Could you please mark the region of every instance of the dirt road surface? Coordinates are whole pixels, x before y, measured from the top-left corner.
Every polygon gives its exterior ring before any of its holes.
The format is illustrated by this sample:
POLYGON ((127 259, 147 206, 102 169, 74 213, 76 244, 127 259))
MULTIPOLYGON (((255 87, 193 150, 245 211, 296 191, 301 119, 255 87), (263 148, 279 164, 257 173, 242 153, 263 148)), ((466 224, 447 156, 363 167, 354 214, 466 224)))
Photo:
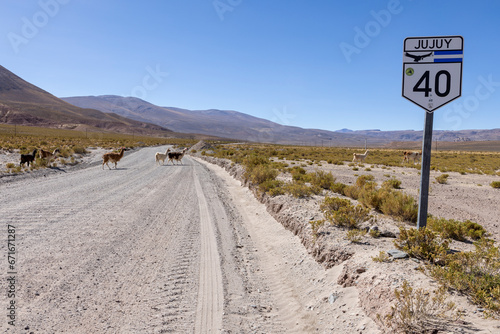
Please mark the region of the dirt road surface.
POLYGON ((7 298, 5 283, 8 277, 6 241, 1 244, 2 266, 2 332, 15 333, 266 333, 356 332, 356 326, 371 333, 377 332, 376 325, 354 305, 344 305, 346 309, 335 316, 327 300, 338 273, 326 271, 309 257, 298 240, 273 220, 251 194, 223 171, 186 156, 182 165, 155 165, 154 152, 165 152, 165 146, 126 152, 116 170, 101 169, 100 162, 85 168, 0 183, 0 220, 3 231, 2 240, 6 240, 8 224, 15 228, 15 297, 7 298), (9 325, 6 308, 13 299, 16 305, 15 326, 9 325))

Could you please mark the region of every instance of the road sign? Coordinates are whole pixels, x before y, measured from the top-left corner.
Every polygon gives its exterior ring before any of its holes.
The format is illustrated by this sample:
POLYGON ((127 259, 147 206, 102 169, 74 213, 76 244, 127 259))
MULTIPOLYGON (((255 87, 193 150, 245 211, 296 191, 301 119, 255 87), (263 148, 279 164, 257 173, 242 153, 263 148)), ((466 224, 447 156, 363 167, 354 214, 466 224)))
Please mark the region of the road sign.
POLYGON ((439 36, 437 37, 414 37, 406 38, 404 42, 403 61, 403 96, 426 110, 422 150, 421 178, 417 224, 418 229, 426 227, 427 217, 429 184, 433 120, 433 111, 447 103, 461 96, 463 48, 463 38, 459 36, 439 36))
POLYGON ((403 83, 402 96, 411 101, 430 112, 461 96, 462 80, 463 38, 460 36, 439 36, 435 37, 412 37, 406 38, 404 42, 403 61, 403 83))

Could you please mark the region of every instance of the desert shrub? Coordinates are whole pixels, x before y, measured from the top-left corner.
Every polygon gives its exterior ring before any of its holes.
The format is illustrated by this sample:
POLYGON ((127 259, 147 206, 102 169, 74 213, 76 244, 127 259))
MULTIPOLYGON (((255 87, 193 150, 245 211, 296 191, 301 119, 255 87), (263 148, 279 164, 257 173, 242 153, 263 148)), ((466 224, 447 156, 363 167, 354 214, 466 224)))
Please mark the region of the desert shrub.
POLYGON ((337 211, 342 207, 348 206, 352 204, 350 200, 337 197, 328 197, 327 195, 320 205, 320 209, 325 215, 327 219, 330 219, 330 216, 326 216, 331 214, 332 212, 337 211))
POLYGON ((317 172, 311 174, 310 177, 310 183, 314 186, 321 187, 319 188, 325 189, 329 189, 332 187, 336 180, 336 179, 329 171, 328 173, 323 171, 315 171, 317 172))
POLYGON ((500 188, 500 181, 494 181, 490 183, 490 186, 494 188, 500 188))
POLYGON ((377 229, 370 229, 368 233, 369 233, 369 235, 373 238, 379 238, 381 234, 381 232, 377 229))
MULTIPOLYGON (((356 200, 360 199, 362 192, 370 192, 374 189, 376 185, 373 181, 374 177, 371 175, 362 175, 357 178, 356 183, 356 184, 352 186, 348 186, 346 185, 343 189, 345 196, 352 198, 356 200), (368 187, 369 188, 365 191, 364 187, 368 187)), ((367 194, 365 194, 365 198, 366 197, 370 196, 367 194)), ((364 204, 367 205, 368 207, 368 204, 364 204)))
POLYGON ((280 180, 272 179, 268 179, 261 183, 260 183, 258 187, 261 192, 267 193, 271 196, 274 196, 283 195, 285 192, 283 188, 284 182, 280 180))
POLYGON ((372 175, 368 175, 368 174, 366 175, 362 175, 357 178, 356 182, 356 186, 360 188, 361 188, 368 182, 370 182, 374 180, 374 176, 372 175))
POLYGON ((264 165, 268 165, 270 160, 266 157, 262 155, 257 155, 253 154, 247 156, 243 159, 242 163, 246 168, 251 170, 252 169, 258 166, 264 165))
POLYGON ((380 196, 384 193, 376 189, 376 183, 369 181, 362 186, 364 187, 359 188, 358 197, 358 201, 359 201, 366 206, 374 209, 379 211, 383 198, 380 196))
POLYGON ((267 165, 255 165, 257 166, 247 167, 244 176, 246 180, 248 180, 257 185, 269 180, 274 180, 278 174, 278 171, 274 169, 267 165))
POLYGON ((442 174, 442 175, 435 177, 436 181, 440 184, 447 184, 447 179, 448 181, 449 174, 442 174))
POLYGON ((320 209, 324 214, 325 218, 333 225, 341 227, 356 228, 363 222, 370 219, 369 210, 360 205, 354 206, 350 200, 333 197, 326 197, 324 201, 320 205, 320 209))
POLYGON ((380 196, 382 198, 380 206, 380 211, 385 214, 396 218, 405 221, 412 223, 416 223, 418 216, 418 204, 415 199, 411 196, 404 193, 400 191, 390 190, 392 191, 382 189, 380 196))
POLYGON ((489 234, 481 225, 471 221, 467 220, 462 224, 465 225, 466 235, 472 239, 474 240, 478 240, 488 235, 489 234))
POLYGON ((285 171, 288 166, 288 164, 287 163, 279 162, 271 162, 270 165, 271 167, 281 171, 285 171))
POLYGON ((284 186, 284 190, 291 195, 296 198, 302 198, 311 196, 313 193, 313 189, 309 186, 302 182, 291 182, 293 183, 288 183, 284 186))
POLYGON ((343 188, 343 192, 345 196, 349 197, 356 200, 359 198, 360 188, 356 186, 352 186, 346 185, 343 188))
POLYGON ((69 148, 65 147, 64 147, 60 149, 59 154, 58 156, 64 158, 68 158, 73 154, 73 150, 69 148))
POLYGON ((307 182, 309 181, 309 177, 306 172, 306 170, 301 167, 296 166, 294 167, 289 169, 290 172, 294 181, 298 181, 307 182))
MULTIPOLYGON (((398 219, 412 223, 416 223, 418 215, 418 204, 415 199, 411 196, 395 190, 388 186, 384 186, 380 189, 376 189, 376 184, 372 175, 362 175, 357 178, 355 185, 351 186, 334 184, 335 189, 332 190, 359 201, 366 206, 398 219)), ((399 180, 394 179, 397 185, 399 180)))
POLYGON ((325 221, 326 220, 318 220, 314 221, 311 221, 309 222, 311 226, 313 237, 315 241, 318 235, 318 231, 320 227, 324 225, 325 221))
POLYGON ((437 218, 438 217, 429 216, 427 220, 427 228, 440 234, 441 238, 448 238, 460 241, 464 241, 468 238, 475 240, 479 239, 487 234, 486 230, 480 225, 469 220, 463 222, 451 219, 437 218))
POLYGON ((374 262, 378 262, 383 263, 392 262, 392 257, 388 255, 388 253, 383 251, 379 251, 379 255, 372 257, 372 259, 374 262))
POLYGON ((6 168, 11 169, 15 168, 16 166, 16 164, 12 163, 7 163, 6 166, 6 168))
POLYGON ((494 246, 494 240, 483 238, 473 244, 475 245, 475 251, 457 253, 448 256, 445 267, 434 266, 430 274, 447 288, 454 289, 470 297, 473 302, 488 309, 490 315, 496 317, 500 316, 500 253, 498 248, 494 246))
POLYGON ((382 187, 388 188, 391 189, 400 189, 401 185, 401 181, 395 178, 392 178, 388 180, 383 181, 382 187))
POLYGON ((370 217, 369 210, 361 205, 350 205, 345 207, 341 207, 338 211, 333 212, 332 216, 333 218, 332 224, 341 227, 354 228, 358 228, 360 224, 369 219, 370 217))
POLYGON ((331 187, 330 189, 334 192, 343 195, 345 195, 344 190, 346 186, 345 184, 339 182, 335 182, 331 187))
POLYGON ((449 240, 441 238, 434 232, 427 228, 413 229, 405 229, 404 227, 400 227, 400 236, 394 241, 395 247, 405 252, 410 256, 416 258, 428 261, 431 263, 444 263, 449 247, 449 240))
POLYGON ((400 290, 395 288, 394 294, 396 298, 395 305, 391 307, 391 312, 385 316, 377 315, 377 318, 388 328, 397 333, 408 333, 412 334, 423 333, 436 333, 446 329, 446 320, 455 320, 459 318, 459 312, 453 312, 456 308, 454 303, 446 301, 446 293, 445 289, 439 289, 431 294, 430 292, 421 288, 417 289, 412 288, 405 279, 400 290))
POLYGON ((355 228, 348 230, 346 236, 349 241, 353 243, 360 243, 365 235, 367 234, 367 231, 366 230, 362 230, 355 228))

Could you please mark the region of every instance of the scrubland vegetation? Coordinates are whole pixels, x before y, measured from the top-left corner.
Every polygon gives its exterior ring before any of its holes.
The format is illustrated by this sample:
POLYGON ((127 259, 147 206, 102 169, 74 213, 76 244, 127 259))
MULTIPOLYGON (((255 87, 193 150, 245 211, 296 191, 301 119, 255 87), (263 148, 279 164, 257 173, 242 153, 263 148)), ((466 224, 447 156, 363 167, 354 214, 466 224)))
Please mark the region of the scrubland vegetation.
MULTIPOLYGON (((465 295, 475 304, 486 309, 487 316, 500 317, 500 253, 486 230, 480 225, 468 220, 462 221, 429 216, 426 228, 418 230, 414 228, 417 218, 417 200, 400 189, 401 181, 387 174, 388 179, 378 185, 371 175, 360 175, 352 186, 338 182, 334 175, 320 170, 308 173, 304 167, 312 165, 334 164, 339 165, 350 164, 353 152, 361 151, 344 148, 297 147, 272 145, 245 145, 227 144, 216 146, 214 150, 201 152, 201 154, 228 159, 245 167, 244 179, 256 187, 260 193, 275 196, 287 194, 299 198, 322 195, 320 206, 324 219, 309 222, 315 239, 320 228, 326 224, 345 230, 349 241, 357 243, 367 237, 378 238, 379 232, 360 228, 363 223, 373 218, 372 212, 392 217, 400 226, 400 232, 394 243, 396 247, 422 263, 421 270, 441 284, 441 289, 432 296, 422 289, 414 289, 406 283, 395 293, 397 301, 390 314, 380 317, 381 321, 408 333, 426 332, 421 326, 436 317, 452 311, 452 305, 445 302, 444 292, 449 291, 465 295), (475 248, 469 251, 452 252, 449 245, 454 242, 473 243, 475 248)), ((128 147, 173 144, 191 145, 193 141, 179 139, 143 137, 44 129, 43 133, 22 134, 23 127, 19 127, 16 136, 2 134, 0 129, 0 145, 4 150, 19 149, 21 154, 30 152, 35 148, 53 149, 60 148, 64 161, 72 162, 74 154, 84 154, 87 147, 128 147)), ((450 172, 500 175, 500 153, 466 152, 443 152, 433 152, 431 169, 444 173, 435 180, 442 184, 447 183, 450 172)), ((358 165, 352 167, 369 171, 374 167, 388 168, 402 165, 402 150, 374 149, 370 151, 370 167, 358 165)), ((382 253, 374 261, 387 262, 391 259, 382 253)), ((495 181, 490 184, 492 188, 500 188, 500 182, 495 181)), ((6 165, 13 170, 20 169, 17 164, 6 165)), ((420 168, 420 165, 406 164, 408 168, 420 168)), ((41 165, 42 161, 37 161, 35 166, 41 165)))
MULTIPOLYGON (((415 290, 405 282, 401 290, 395 289, 397 303, 390 314, 380 317, 381 322, 408 333, 422 333, 429 329, 425 325, 454 310, 453 305, 445 301, 445 291, 456 292, 468 297, 470 301, 485 309, 488 316, 500 317, 500 253, 488 233, 482 226, 469 220, 460 221, 429 216, 426 228, 414 229, 418 212, 418 204, 415 198, 401 191, 401 181, 391 177, 379 185, 370 174, 358 176, 355 184, 349 185, 337 182, 334 175, 321 171, 307 172, 303 167, 313 164, 350 164, 354 150, 339 148, 288 147, 265 145, 223 145, 211 152, 201 152, 220 158, 226 158, 245 166, 245 179, 258 187, 261 192, 273 196, 287 194, 300 198, 320 194, 325 195, 320 204, 324 219, 309 222, 315 239, 320 227, 326 224, 347 230, 347 240, 356 243, 366 237, 367 231, 360 229, 361 224, 371 219, 370 210, 389 216, 400 222, 400 232, 394 243, 396 247, 422 263, 421 269, 440 284, 441 288, 431 296, 430 292, 420 289, 415 290), (474 243, 475 250, 452 252, 449 245, 453 242, 474 243), (356 200, 358 204, 354 204, 351 199, 356 200)), ((462 152, 437 152, 432 155, 432 169, 444 173, 435 179, 439 184, 447 184, 450 172, 500 175, 500 153, 462 152)), ((399 150, 370 150, 370 169, 377 165, 383 168, 402 165, 402 155, 399 150)), ((382 252, 375 260, 381 262, 390 261, 382 252)), ((370 231, 370 237, 379 237, 377 231, 370 231)), ((420 165, 406 164, 410 168, 420 168, 420 165)), ((490 186, 499 187, 499 182, 495 181, 490 186)), ((359 170, 363 165, 351 165, 359 170)))
MULTIPOLYGON (((190 139, 162 138, 112 133, 92 132, 43 128, 23 126, 15 126, 2 124, 0 127, 0 149, 7 151, 19 150, 19 154, 24 154, 31 153, 34 148, 52 151, 58 147, 60 150, 59 164, 75 164, 75 155, 81 155, 87 153, 87 148, 92 147, 114 148, 125 147, 131 148, 136 147, 170 144, 184 145, 188 146, 192 145, 195 141, 190 139)), ((48 167, 46 161, 37 158, 33 165, 24 169, 19 166, 19 161, 8 162, 5 166, 9 172, 20 172, 27 169, 32 170, 45 167, 48 167)))
MULTIPOLYGON (((244 158, 248 156, 258 156, 267 158, 271 158, 275 161, 283 160, 301 162, 305 164, 313 163, 316 164, 330 164, 343 165, 352 161, 354 152, 359 153, 361 149, 356 149, 325 147, 313 147, 266 145, 219 145, 213 154, 217 157, 230 159, 238 163, 242 163, 244 158)), ((496 152, 470 152, 438 151, 432 153, 431 166, 432 170, 439 171, 443 173, 452 172, 458 172, 464 174, 470 173, 494 175, 500 175, 500 153, 496 152)), ((403 150, 383 149, 370 149, 370 153, 369 157, 370 165, 377 165, 389 167, 394 166, 401 166, 403 159, 403 150)), ((405 163, 407 167, 420 169, 420 164, 405 163)))

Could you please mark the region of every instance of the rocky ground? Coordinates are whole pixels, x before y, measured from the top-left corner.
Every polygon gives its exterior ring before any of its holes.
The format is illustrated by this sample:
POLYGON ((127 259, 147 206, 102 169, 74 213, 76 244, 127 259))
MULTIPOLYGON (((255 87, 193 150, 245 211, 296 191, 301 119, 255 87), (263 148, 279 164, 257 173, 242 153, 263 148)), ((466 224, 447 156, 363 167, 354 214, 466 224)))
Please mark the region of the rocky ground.
MULTIPOLYGON (((403 281, 407 281, 415 288, 424 288, 429 291, 437 289, 438 284, 419 270, 422 265, 417 259, 400 259, 384 263, 374 262, 371 258, 380 254, 395 249, 392 237, 372 238, 366 235, 360 243, 353 243, 346 239, 346 231, 332 226, 325 225, 320 228, 317 239, 313 237, 309 222, 323 218, 319 206, 325 195, 338 196, 330 193, 303 199, 297 199, 287 195, 272 197, 259 195, 254 188, 253 193, 266 207, 268 212, 287 229, 295 234, 309 254, 324 267, 327 273, 335 273, 335 284, 327 298, 332 305, 338 308, 337 316, 342 317, 342 308, 348 305, 358 305, 363 312, 351 314, 353 327, 351 332, 363 332, 364 325, 357 318, 367 317, 381 326, 376 316, 387 314, 395 302, 394 289, 402 287, 403 281)), ((486 175, 450 173, 447 184, 440 184, 434 179, 442 173, 431 171, 431 186, 429 202, 429 213, 435 216, 450 219, 464 220, 469 219, 482 225, 498 243, 500 239, 499 190, 488 185, 493 181, 498 181, 500 177, 486 175)), ((391 167, 370 165, 368 161, 356 171, 347 165, 333 165, 323 162, 320 166, 304 161, 300 162, 284 161, 290 164, 300 165, 308 171, 322 170, 332 173, 340 183, 353 184, 359 175, 368 174, 373 175, 378 184, 392 177, 402 181, 402 191, 417 197, 420 183, 419 171, 411 166, 391 167)), ((454 302, 463 315, 459 322, 439 322, 436 326, 440 333, 496 333, 500 331, 500 321, 485 318, 482 308, 472 304, 464 297, 457 294, 451 294, 448 299, 454 302)), ((367 222, 366 226, 376 226, 389 236, 398 234, 399 227, 402 223, 380 214, 372 212, 375 218, 372 222, 367 222)), ((234 177, 242 182, 243 168, 227 160, 204 157, 205 160, 222 167, 234 177)), ((457 250, 474 248, 469 244, 454 242, 451 248, 457 250)), ((349 327, 344 327, 345 333, 349 332, 349 327)), ((380 326, 383 332, 387 330, 380 326)))

